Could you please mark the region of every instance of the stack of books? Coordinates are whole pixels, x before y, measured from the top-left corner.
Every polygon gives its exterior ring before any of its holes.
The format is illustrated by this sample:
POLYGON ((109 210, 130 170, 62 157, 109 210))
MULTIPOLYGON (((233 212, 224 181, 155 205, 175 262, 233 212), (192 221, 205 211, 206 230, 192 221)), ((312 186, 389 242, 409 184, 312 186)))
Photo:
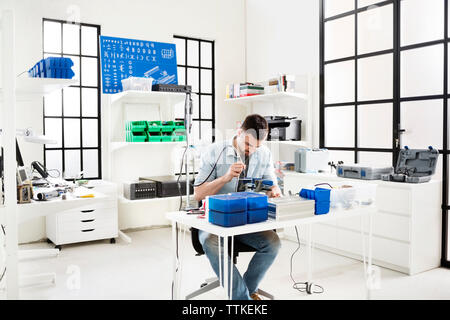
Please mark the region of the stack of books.
POLYGON ((256 84, 252 83, 239 83, 235 84, 231 84, 227 85, 226 90, 226 99, 233 98, 247 97, 250 96, 264 94, 264 87, 261 85, 256 84))
POLYGON ((275 198, 269 199, 269 218, 275 220, 279 221, 295 219, 307 217, 315 215, 315 201, 307 199, 301 198, 298 196, 293 196, 289 197, 285 197, 275 198))
POLYGON ((271 79, 263 83, 264 87, 264 90, 265 94, 275 93, 280 92, 295 92, 295 77, 296 76, 292 75, 283 74, 279 76, 271 79))

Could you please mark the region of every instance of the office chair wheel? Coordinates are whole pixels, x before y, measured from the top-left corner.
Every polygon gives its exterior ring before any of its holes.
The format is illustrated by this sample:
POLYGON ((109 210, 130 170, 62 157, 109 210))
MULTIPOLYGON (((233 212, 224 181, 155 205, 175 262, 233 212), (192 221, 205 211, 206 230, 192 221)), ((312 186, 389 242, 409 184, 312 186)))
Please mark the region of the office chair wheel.
POLYGON ((62 249, 61 245, 57 245, 56 244, 55 249, 58 249, 60 252, 62 249))
POLYGON ((111 244, 115 244, 116 242, 115 238, 111 238, 110 241, 111 244))

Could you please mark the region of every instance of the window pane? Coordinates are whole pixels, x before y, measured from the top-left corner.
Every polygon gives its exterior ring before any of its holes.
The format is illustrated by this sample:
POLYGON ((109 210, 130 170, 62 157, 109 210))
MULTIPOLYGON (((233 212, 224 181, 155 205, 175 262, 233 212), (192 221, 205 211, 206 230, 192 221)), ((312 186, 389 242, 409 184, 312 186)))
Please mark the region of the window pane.
POLYGON ((98 89, 88 88, 82 88, 82 116, 85 117, 97 117, 98 115, 98 89))
POLYGON ((436 166, 435 174, 432 177, 433 180, 441 180, 442 182, 443 174, 443 158, 442 154, 439 154, 438 159, 436 166))
POLYGON ((97 58, 89 58, 83 57, 81 58, 82 66, 82 86, 97 86, 97 79, 98 75, 97 68, 97 58))
POLYGON ((185 57, 185 44, 186 40, 177 38, 174 38, 174 42, 176 46, 176 52, 177 60, 177 64, 185 65, 186 64, 185 57))
POLYGON ((183 67, 179 67, 177 68, 178 84, 183 85, 185 85, 185 68, 183 67))
POLYGON ((208 42, 201 42, 201 67, 213 68, 212 67, 212 44, 208 42))
POLYGON ((355 19, 353 15, 346 17, 330 21, 325 23, 325 60, 331 60, 355 55, 355 43, 354 39, 355 35, 354 28, 354 23, 355 19))
POLYGON ((80 120, 78 119, 64 119, 64 144, 66 148, 80 147, 80 120))
POLYGON ((45 110, 44 115, 47 116, 61 116, 62 114, 62 96, 61 98, 62 91, 60 90, 55 90, 45 96, 44 100, 45 110))
POLYGON ((80 73, 80 59, 79 57, 69 56, 63 56, 69 58, 73 61, 74 65, 73 64, 72 69, 74 73, 75 74, 73 78, 75 80, 79 80, 73 85, 79 85, 80 73))
POLYGON ((93 27, 89 27, 83 26, 81 28, 81 42, 82 40, 81 53, 84 55, 88 55, 97 56, 98 37, 97 36, 97 28, 93 27))
POLYGON ((401 54, 401 96, 406 97, 427 95, 442 94, 443 88, 443 45, 437 45, 433 46, 404 51, 401 54))
POLYGON ((202 119, 212 119, 212 96, 202 95, 201 98, 201 115, 202 119))
MULTIPOLYGON (((338 161, 343 161, 345 165, 346 164, 352 164, 356 161, 354 161, 354 156, 355 152, 353 151, 343 151, 329 150, 329 161, 333 161, 336 165, 338 161)), ((335 173, 335 171, 332 172, 335 173)))
POLYGON ((445 1, 441 0, 429 0, 425 1, 421 0, 403 0, 401 3, 401 44, 402 46, 435 40, 443 39, 444 35, 444 7, 445 1))
POLYGON ((392 166, 392 153, 372 152, 359 152, 358 155, 358 159, 360 164, 363 164, 368 166, 381 167, 387 167, 392 166))
POLYGON ((201 72, 201 92, 204 93, 212 93, 212 71, 210 70, 206 70, 202 69, 201 72))
POLYGON ((193 118, 198 119, 199 117, 199 96, 195 94, 193 96, 192 94, 193 108, 193 118))
POLYGON ((362 54, 367 53, 389 49, 393 49, 393 5, 387 5, 382 7, 365 11, 359 14, 358 15, 358 54, 362 54))
POLYGON ((99 176, 98 169, 98 150, 83 150, 83 167, 84 177, 87 178, 95 178, 99 176))
POLYGON ((332 103, 353 102, 355 100, 354 75, 354 61, 347 61, 345 62, 329 64, 325 65, 325 103, 329 104, 332 103))
POLYGON ((412 149, 425 149, 431 146, 438 149, 442 149, 443 137, 443 100, 428 100, 426 101, 421 101, 405 102, 401 103, 401 128, 407 130, 401 136, 401 147, 407 146, 412 149))
POLYGON ((57 53, 61 52, 61 23, 57 22, 44 21, 44 51, 47 52, 52 52, 57 53))
POLYGON ((72 87, 68 87, 63 89, 64 109, 64 116, 80 116, 80 89, 78 88, 72 87))
POLYGON ((392 104, 377 104, 375 105, 362 105, 358 106, 358 139, 359 147, 368 148, 392 148, 392 116, 393 112, 392 108, 392 104))
MULTIPOLYGON (((62 171, 62 151, 60 150, 46 150, 45 153, 46 157, 45 162, 45 167, 49 170, 57 169, 59 172, 59 177, 61 177, 62 171)), ((53 176, 58 176, 57 172, 51 172, 49 173, 53 176)))
POLYGON ((53 140, 57 140, 57 144, 53 144, 47 146, 53 148, 58 148, 62 147, 62 121, 63 120, 59 119, 46 118, 45 121, 45 136, 53 140))
POLYGON ((79 25, 73 24, 69 24, 65 23, 64 25, 63 23, 63 52, 69 54, 79 54, 80 52, 80 29, 79 25))
POLYGON ((198 144, 199 140, 200 140, 200 136, 199 121, 194 120, 192 123, 191 134, 191 136, 190 134, 192 144, 198 144))
POLYGON ((65 153, 65 167, 64 178, 73 178, 77 177, 81 170, 81 167, 80 150, 66 150, 65 153))
POLYGON ((82 121, 83 143, 83 147, 98 147, 98 120, 96 119, 83 119, 82 121))
POLYGON ((325 109, 325 143, 326 147, 354 147, 355 122, 354 115, 354 106, 347 106, 345 107, 330 107, 325 109))
POLYGON ((188 49, 187 54, 187 64, 191 66, 198 66, 199 64, 199 41, 187 40, 188 49))
POLYGON ((199 69, 189 68, 188 67, 187 79, 187 83, 192 86, 192 92, 198 92, 199 90, 199 69))
POLYGON ((358 100, 363 101, 383 99, 393 99, 393 54, 388 54, 358 60, 358 100))
POLYGON ((201 139, 203 143, 212 143, 212 123, 208 121, 201 121, 201 139))
POLYGON ((325 0, 324 3, 324 7, 325 17, 328 17, 340 14, 346 12, 351 11, 355 9, 354 2, 355 4, 354 0, 325 0))

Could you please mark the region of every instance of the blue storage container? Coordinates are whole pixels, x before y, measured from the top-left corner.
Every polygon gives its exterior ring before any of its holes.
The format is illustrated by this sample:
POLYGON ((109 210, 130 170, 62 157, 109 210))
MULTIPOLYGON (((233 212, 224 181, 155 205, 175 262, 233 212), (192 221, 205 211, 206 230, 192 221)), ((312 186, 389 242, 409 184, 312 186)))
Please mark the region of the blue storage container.
POLYGON ((325 214, 329 212, 330 208, 330 198, 331 190, 329 189, 321 188, 317 188, 314 190, 306 189, 302 189, 300 192, 300 197, 306 198, 311 200, 315 200, 315 213, 316 215, 325 214))
POLYGON ((317 215, 326 214, 329 212, 330 208, 330 202, 316 202, 315 205, 315 214, 317 215))
POLYGON ((225 213, 216 211, 209 209, 209 222, 213 224, 225 227, 232 227, 236 226, 245 225, 247 222, 247 211, 229 213, 225 213))
POLYGON ((64 57, 48 57, 37 62, 28 72, 30 77, 53 78, 58 78, 71 79, 75 74, 71 68, 74 63, 70 58, 64 57))
POLYGON ((266 207, 262 209, 250 210, 247 211, 247 223, 256 223, 266 221, 268 218, 268 208, 266 205, 266 207))
POLYGON ((238 193, 232 193, 232 195, 242 196, 247 198, 247 210, 250 210, 263 209, 268 207, 268 199, 267 195, 253 192, 242 192, 238 193))
POLYGON ((229 213, 247 211, 247 198, 244 196, 235 194, 233 195, 215 195, 209 197, 209 205, 208 203, 209 210, 213 210, 218 212, 222 212, 229 213))

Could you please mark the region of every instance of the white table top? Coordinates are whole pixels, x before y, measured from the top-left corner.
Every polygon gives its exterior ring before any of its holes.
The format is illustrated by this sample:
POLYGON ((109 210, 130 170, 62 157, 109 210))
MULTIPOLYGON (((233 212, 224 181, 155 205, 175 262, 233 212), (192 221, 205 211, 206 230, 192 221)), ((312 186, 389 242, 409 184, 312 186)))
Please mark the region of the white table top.
POLYGON ((278 221, 269 219, 263 222, 233 227, 223 227, 209 223, 206 218, 199 218, 199 215, 188 215, 185 211, 169 212, 165 216, 173 223, 179 223, 223 237, 264 231, 314 223, 319 223, 335 219, 346 218, 374 213, 377 211, 375 204, 368 206, 361 206, 349 209, 331 209, 328 214, 305 217, 289 220, 278 221))

